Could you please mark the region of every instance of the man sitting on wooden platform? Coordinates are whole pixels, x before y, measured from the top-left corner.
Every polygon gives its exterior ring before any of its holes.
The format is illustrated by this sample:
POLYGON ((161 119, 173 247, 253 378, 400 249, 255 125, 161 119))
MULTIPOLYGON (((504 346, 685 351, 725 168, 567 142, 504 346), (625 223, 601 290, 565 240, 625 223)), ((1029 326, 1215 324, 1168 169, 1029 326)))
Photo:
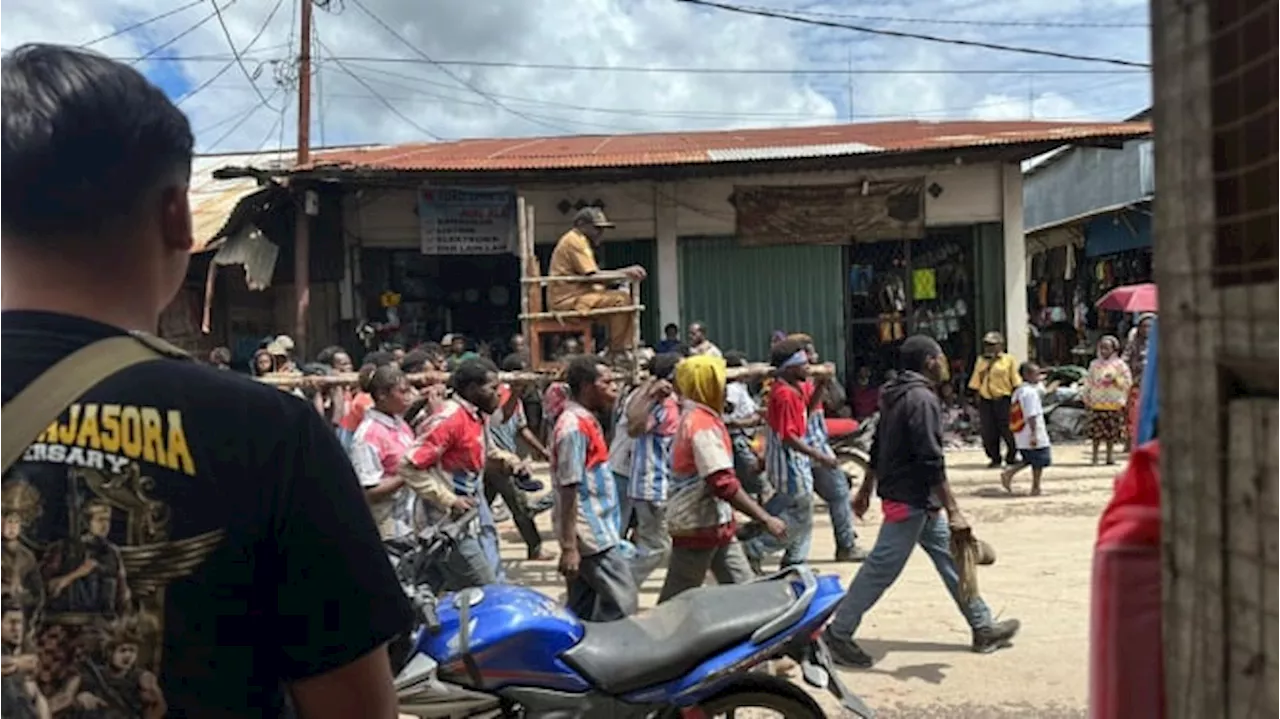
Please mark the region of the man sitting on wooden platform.
MULTIPOLYGON (((591 276, 601 271, 597 264, 595 250, 601 246, 605 229, 614 227, 600 208, 588 206, 578 211, 574 217, 573 227, 559 239, 550 260, 549 276, 591 276)), ((551 311, 579 311, 629 306, 633 303, 630 294, 624 289, 611 289, 602 284, 582 282, 548 282, 547 287, 548 306, 551 311)), ((623 355, 633 347, 635 315, 628 311, 600 317, 600 321, 608 326, 609 348, 611 356, 623 355)), ((644 280, 648 275, 643 266, 633 265, 617 270, 635 281, 644 280)))

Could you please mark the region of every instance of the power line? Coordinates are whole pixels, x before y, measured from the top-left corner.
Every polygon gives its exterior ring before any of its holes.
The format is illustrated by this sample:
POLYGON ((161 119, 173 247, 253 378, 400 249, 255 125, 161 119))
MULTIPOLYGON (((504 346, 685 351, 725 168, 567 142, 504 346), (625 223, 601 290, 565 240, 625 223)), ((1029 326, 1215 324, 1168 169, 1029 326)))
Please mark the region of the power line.
MULTIPOLYGON (((245 71, 245 75, 260 100, 265 103, 270 109, 275 110, 267 101, 251 76, 244 67, 242 60, 242 52, 237 52, 228 33, 226 37, 234 53, 232 59, 225 64, 212 76, 196 87, 185 93, 175 101, 175 105, 179 105, 209 87, 213 83, 237 64, 245 71)), ((250 41, 243 52, 249 52, 262 36, 284 0, 277 0, 276 4, 260 26, 257 32, 250 41)), ((215 12, 225 34, 227 30, 222 18, 221 13, 215 6, 215 12)), ((260 62, 258 70, 262 67, 260 62)))
MULTIPOLYGON (((424 128, 413 120, 402 113, 389 101, 374 89, 362 78, 354 73, 339 60, 335 62, 340 69, 363 87, 386 107, 391 112, 403 121, 428 137, 435 140, 444 140, 441 137, 424 128)), ((317 37, 315 41, 317 46, 328 56, 330 51, 317 37)))
POLYGON ((224 10, 234 4, 237 0, 228 0, 226 4, 221 6, 220 9, 217 5, 217 0, 212 0, 215 7, 215 12, 209 14, 199 21, 174 37, 144 53, 140 56, 130 61, 130 64, 135 64, 151 57, 157 53, 176 43, 202 26, 214 18, 220 10, 224 10))
MULTIPOLYGON (((446 66, 596 72, 671 74, 782 75, 1020 75, 1044 75, 1048 76, 1067 75, 1089 76, 1093 75, 1148 74, 1150 69, 1063 69, 985 68, 921 69, 824 67, 757 68, 613 65, 540 63, 536 62, 467 60, 428 60, 417 58, 342 55, 331 58, 347 62, 446 66)), ((196 55, 154 58, 158 61, 197 62, 223 62, 230 58, 225 55, 196 55)), ((130 57, 116 57, 112 59, 129 62, 141 59, 130 57)))
MULTIPOLYGON (((259 101, 251 110, 241 116, 238 121, 234 124, 216 140, 208 145, 209 150, 215 148, 233 134, 261 109, 267 104, 259 101)), ((281 88, 277 87, 267 97, 268 100, 275 97, 279 92, 281 88)))
MULTIPOLYGON (((522 102, 545 107, 566 109, 575 111, 643 117, 705 120, 747 118, 766 116, 799 120, 813 118, 812 114, 755 113, 672 111, 656 111, 637 108, 616 108, 596 107, 504 95, 498 95, 514 102, 522 102)), ((410 96, 386 98, 411 103, 431 100, 482 107, 484 103, 427 92, 419 88, 373 76, 365 79, 412 93, 410 96)), ((922 116, 961 112, 988 107, 997 107, 1025 103, 1025 98, 972 103, 967 105, 917 110, 905 116, 922 116)), ((905 113, 856 113, 850 116, 856 119, 902 119, 905 113)), ((1093 92, 1122 84, 1134 78, 1125 77, 1083 88, 1079 92, 1093 92)), ((424 78, 367 69, 365 70, 434 86, 443 86, 443 84, 424 78)), ((542 115, 559 121, 580 122, 575 119, 542 115)), ((580 124, 608 127, 612 126, 584 122, 580 124)), ((461 88, 443 87, 455 91, 461 88)))
MULTIPOLYGON (((251 75, 245 66, 240 52, 237 48, 221 13, 215 2, 214 7, 219 24, 225 39, 232 53, 235 62, 248 82, 265 105, 274 110, 269 103, 256 83, 254 75, 251 75)), ((278 0, 275 4, 257 32, 246 46, 246 50, 250 50, 265 31, 283 3, 283 0, 278 0)))
MULTIPOLYGON (((885 16, 792 9, 786 9, 787 14, 799 16, 879 22, 998 27, 1067 28, 1117 29, 1126 28, 1150 28, 1150 23, 1097 22, 988 20, 885 16)), ((775 12, 777 8, 741 5, 744 10, 767 12, 775 12)))
POLYGON ((405 38, 374 13, 367 8, 361 0, 352 0, 353 4, 372 19, 386 31, 419 56, 439 69, 456 82, 489 101, 489 103, 529 122, 563 132, 569 132, 566 128, 549 124, 514 110, 474 84, 469 82, 445 66, 438 63, 416 45, 405 38))
POLYGON ((847 30, 876 35, 918 40, 943 44, 983 48, 992 50, 1099 63, 1140 68, 1150 68, 1150 64, 1116 58, 1069 53, 1043 49, 937 36, 918 33, 883 29, 805 17, 771 10, 754 9, 710 0, 675 0, 680 2, 698 6, 709 7, 740 14, 784 20, 801 24, 847 30))
POLYGON ((79 47, 86 48, 127 33, 179 13, 190 8, 203 4, 206 0, 195 0, 179 7, 151 17, 81 44, 79 47))

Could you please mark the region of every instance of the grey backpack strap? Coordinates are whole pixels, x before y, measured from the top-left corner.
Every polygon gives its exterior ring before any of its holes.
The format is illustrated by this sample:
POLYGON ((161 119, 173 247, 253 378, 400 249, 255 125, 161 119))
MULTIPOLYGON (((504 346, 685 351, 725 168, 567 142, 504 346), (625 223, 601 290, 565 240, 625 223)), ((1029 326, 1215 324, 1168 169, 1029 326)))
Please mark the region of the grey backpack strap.
POLYGON ((3 465, 0 473, 8 471, 21 457, 29 445, 57 419, 73 402, 102 381, 120 371, 139 363, 164 357, 188 357, 181 350, 150 335, 135 333, 130 335, 113 337, 97 341, 74 352, 43 373, 3 407, 0 441, 3 447, 3 465))

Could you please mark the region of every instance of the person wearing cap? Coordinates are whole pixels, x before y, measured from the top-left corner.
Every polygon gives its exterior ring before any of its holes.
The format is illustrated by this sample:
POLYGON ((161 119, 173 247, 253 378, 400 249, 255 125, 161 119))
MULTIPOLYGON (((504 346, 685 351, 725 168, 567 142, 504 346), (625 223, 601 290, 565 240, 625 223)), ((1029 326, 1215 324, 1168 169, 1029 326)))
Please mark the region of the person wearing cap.
MULTIPOLYGON (((573 276, 588 277, 600 272, 595 253, 600 246, 606 229, 615 227, 600 208, 588 206, 578 211, 573 220, 573 227, 559 239, 551 257, 548 271, 550 276, 573 276)), ((553 311, 578 311, 629 306, 633 301, 626 290, 608 288, 603 284, 592 284, 581 282, 550 282, 547 286, 548 306, 553 311)), ((629 349, 634 337, 634 316, 628 312, 605 316, 602 320, 608 327, 610 352, 621 355, 629 349)), ((647 276, 646 270, 637 264, 618 269, 634 282, 644 280, 647 276)))
POLYGON ((1000 447, 1002 440, 1007 450, 1003 461, 1009 465, 1015 465, 1018 458, 1014 436, 1009 425, 1011 398, 1014 391, 1021 382, 1016 359, 1004 351, 1004 338, 998 331, 989 331, 983 337, 983 354, 977 359, 968 388, 977 393, 982 438, 985 452, 989 459, 991 468, 1000 468, 1002 461, 1000 447))

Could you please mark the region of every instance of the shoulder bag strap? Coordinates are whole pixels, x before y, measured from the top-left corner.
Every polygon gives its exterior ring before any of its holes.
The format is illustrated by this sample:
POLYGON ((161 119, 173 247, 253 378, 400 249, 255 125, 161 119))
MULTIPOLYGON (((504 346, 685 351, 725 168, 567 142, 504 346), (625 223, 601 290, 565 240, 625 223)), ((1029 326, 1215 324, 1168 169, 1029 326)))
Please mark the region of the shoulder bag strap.
POLYGON ((31 443, 74 401, 105 379, 135 364, 164 357, 188 357, 183 351, 155 337, 140 332, 97 341, 74 352, 44 372, 3 407, 0 441, 3 447, 3 465, 0 472, 7 472, 21 457, 31 443))

